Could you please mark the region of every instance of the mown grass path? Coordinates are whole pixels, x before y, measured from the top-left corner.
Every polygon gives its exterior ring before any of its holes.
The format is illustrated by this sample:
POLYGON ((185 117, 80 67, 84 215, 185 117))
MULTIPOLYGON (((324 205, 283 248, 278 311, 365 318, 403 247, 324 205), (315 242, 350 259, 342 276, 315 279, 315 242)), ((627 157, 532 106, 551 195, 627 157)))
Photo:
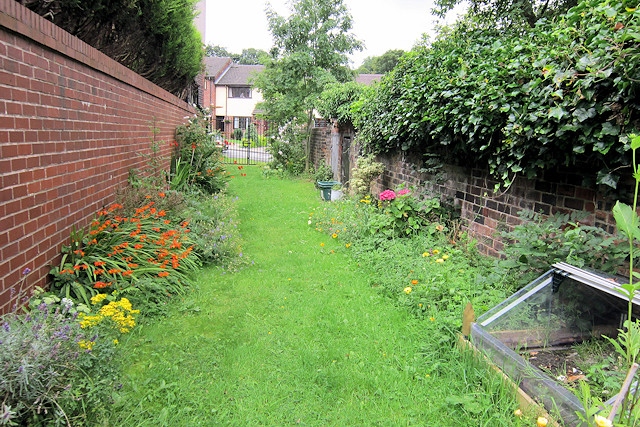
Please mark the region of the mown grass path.
POLYGON ((242 254, 254 263, 236 273, 224 273, 214 268, 203 270, 198 279, 198 288, 179 305, 171 316, 143 326, 125 343, 128 361, 125 400, 111 425, 180 426, 248 426, 265 425, 350 426, 469 425, 444 402, 451 392, 447 377, 439 377, 432 365, 437 362, 438 348, 424 349, 425 338, 423 324, 393 304, 370 285, 362 270, 338 242, 308 226, 309 213, 315 208, 323 208, 318 193, 310 182, 262 178, 259 167, 244 167, 247 176, 232 179, 229 191, 238 196, 241 224, 239 228, 245 241, 242 254))

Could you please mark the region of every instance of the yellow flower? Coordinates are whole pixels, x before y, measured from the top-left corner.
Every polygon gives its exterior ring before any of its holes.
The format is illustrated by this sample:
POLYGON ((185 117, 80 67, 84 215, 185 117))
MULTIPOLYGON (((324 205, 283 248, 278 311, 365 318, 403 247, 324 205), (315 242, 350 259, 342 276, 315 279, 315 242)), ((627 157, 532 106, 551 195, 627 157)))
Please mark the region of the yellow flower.
POLYGON ((441 252, 437 249, 435 249, 432 251, 433 255, 436 255, 440 253, 441 252))
POLYGON ((336 239, 338 236, 338 234, 337 233, 333 233, 332 236, 332 238, 336 239))
POLYGON ((436 261, 436 263, 444 263, 444 259, 442 258, 438 258, 436 261))
POLYGON ((119 340, 118 339, 114 339, 113 341, 114 345, 118 345, 119 344, 119 340))
POLYGON ((595 423, 597 427, 612 427, 612 421, 600 415, 595 415, 595 423))
POLYGON ((346 245, 345 243, 345 247, 348 248, 351 246, 351 243, 347 243, 346 245))
POLYGON ((97 304, 102 301, 107 297, 107 294, 101 293, 92 297, 90 300, 93 305, 97 304))
POLYGON ((80 340, 78 343, 79 347, 86 350, 92 350, 93 347, 95 343, 94 341, 86 340, 80 340))
POLYGON ((434 317, 430 317, 429 320, 433 322, 435 321, 435 318, 434 317))
POLYGON ((432 255, 428 252, 425 252, 421 255, 424 257, 428 257, 432 255))
POLYGON ((404 290, 405 294, 410 294, 412 292, 412 288, 408 286, 409 287, 405 287, 404 290))
POLYGON ((514 411, 514 416, 518 417, 522 417, 523 413, 521 409, 519 408, 514 411))
POLYGON ((543 417, 538 417, 537 420, 537 427, 546 427, 548 423, 548 422, 547 418, 543 417))
POLYGON ((449 255, 446 255, 446 254, 442 256, 442 259, 445 260, 449 258, 449 255))
POLYGON ((326 246, 325 245, 324 242, 321 242, 320 245, 322 247, 326 246))

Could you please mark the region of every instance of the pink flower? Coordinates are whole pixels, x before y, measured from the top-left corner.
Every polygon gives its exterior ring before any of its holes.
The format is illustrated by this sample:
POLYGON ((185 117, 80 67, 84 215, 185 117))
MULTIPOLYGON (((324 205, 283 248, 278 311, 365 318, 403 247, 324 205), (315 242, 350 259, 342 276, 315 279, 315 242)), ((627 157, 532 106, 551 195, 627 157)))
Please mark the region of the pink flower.
POLYGON ((399 190, 397 194, 399 195, 397 196, 400 196, 405 195, 410 193, 410 190, 406 188, 402 188, 404 189, 399 190))
POLYGON ((382 201, 387 201, 394 200, 396 197, 396 193, 392 190, 386 190, 381 193, 380 192, 379 199, 382 201))

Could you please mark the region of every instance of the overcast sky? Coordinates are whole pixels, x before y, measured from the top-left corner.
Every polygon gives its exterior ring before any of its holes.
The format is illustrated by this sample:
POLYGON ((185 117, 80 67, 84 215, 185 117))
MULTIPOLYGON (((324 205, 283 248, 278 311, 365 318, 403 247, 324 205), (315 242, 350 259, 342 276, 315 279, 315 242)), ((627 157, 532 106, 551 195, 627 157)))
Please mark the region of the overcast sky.
MULTIPOLYGON (((363 59, 369 56, 379 56, 391 49, 410 50, 423 33, 433 34, 436 19, 429 14, 433 6, 432 0, 343 0, 353 18, 353 26, 352 33, 365 44, 365 49, 351 56, 352 65, 355 69, 361 64, 363 59)), ((206 0, 206 23, 205 40, 207 44, 223 46, 232 53, 241 53, 243 49, 254 48, 269 51, 273 44, 265 12, 267 1, 263 0, 206 0)), ((286 16, 290 14, 289 2, 285 0, 273 0, 268 1, 279 15, 286 16)), ((446 18, 451 22, 455 20, 456 11, 446 18)))

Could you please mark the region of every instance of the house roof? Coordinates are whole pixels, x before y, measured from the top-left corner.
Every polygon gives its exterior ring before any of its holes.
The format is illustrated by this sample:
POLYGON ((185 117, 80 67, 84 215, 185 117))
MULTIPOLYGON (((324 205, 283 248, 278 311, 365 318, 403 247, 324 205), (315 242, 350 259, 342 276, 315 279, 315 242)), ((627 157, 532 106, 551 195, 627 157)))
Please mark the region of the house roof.
POLYGON ((215 83, 216 85, 237 86, 245 86, 249 84, 249 79, 253 74, 258 73, 264 69, 264 65, 254 65, 232 64, 220 77, 215 83))
POLYGON ((374 82, 378 82, 382 78, 383 74, 358 74, 356 77, 356 81, 357 83, 361 83, 366 85, 370 85, 374 83, 374 82))
POLYGON ((232 58, 226 57, 204 57, 205 71, 205 76, 209 78, 217 79, 232 63, 232 58))

